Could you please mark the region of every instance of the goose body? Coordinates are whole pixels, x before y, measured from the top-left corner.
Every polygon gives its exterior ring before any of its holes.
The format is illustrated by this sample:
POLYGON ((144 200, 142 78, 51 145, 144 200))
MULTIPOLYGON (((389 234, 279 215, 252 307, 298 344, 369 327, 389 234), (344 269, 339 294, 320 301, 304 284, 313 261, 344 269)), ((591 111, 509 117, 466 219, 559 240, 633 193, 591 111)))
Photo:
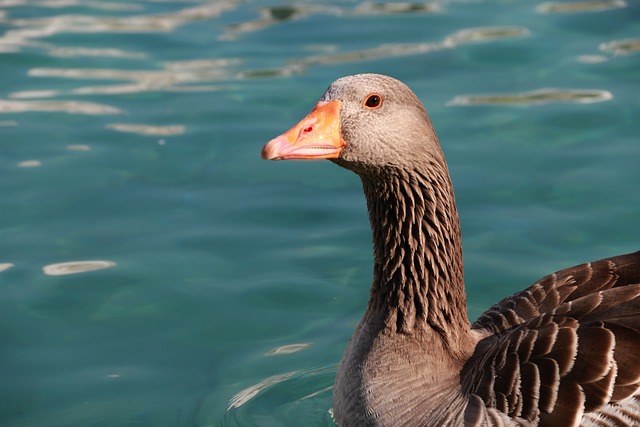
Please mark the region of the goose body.
POLYGON ((261 155, 266 159, 328 159, 358 174, 362 180, 372 230, 374 259, 373 278, 368 307, 346 348, 337 372, 333 401, 333 414, 338 426, 640 426, 640 252, 583 264, 548 275, 529 287, 495 304, 471 325, 467 317, 459 220, 447 166, 433 127, 422 104, 406 85, 390 77, 372 74, 343 77, 332 83, 311 113, 292 129, 266 144, 261 155))

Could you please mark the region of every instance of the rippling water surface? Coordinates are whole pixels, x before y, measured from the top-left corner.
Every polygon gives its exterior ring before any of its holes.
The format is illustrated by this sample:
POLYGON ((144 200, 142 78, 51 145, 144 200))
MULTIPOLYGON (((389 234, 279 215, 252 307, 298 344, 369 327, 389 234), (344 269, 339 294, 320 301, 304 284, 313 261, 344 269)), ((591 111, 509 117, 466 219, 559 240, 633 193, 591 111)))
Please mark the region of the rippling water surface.
POLYGON ((0 426, 329 426, 333 376, 344 347, 366 304, 371 268, 369 225, 358 178, 327 162, 264 162, 258 158, 262 144, 303 117, 334 78, 360 72, 380 72, 403 79, 428 106, 450 164, 463 226, 470 315, 473 319, 493 302, 559 268, 640 248, 640 7, 631 0, 552 1, 448 0, 423 3, 242 1, 160 1, 0 0, 0 378, 0 426))

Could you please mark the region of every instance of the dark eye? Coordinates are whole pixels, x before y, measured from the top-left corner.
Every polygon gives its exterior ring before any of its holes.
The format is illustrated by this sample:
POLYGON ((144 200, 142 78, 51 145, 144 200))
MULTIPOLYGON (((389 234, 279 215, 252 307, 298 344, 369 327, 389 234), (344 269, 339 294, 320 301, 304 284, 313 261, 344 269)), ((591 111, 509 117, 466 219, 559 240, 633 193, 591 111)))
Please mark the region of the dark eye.
POLYGON ((375 109, 379 108, 382 104, 382 98, 380 95, 376 94, 372 94, 368 96, 367 97, 363 104, 366 107, 370 109, 375 109))

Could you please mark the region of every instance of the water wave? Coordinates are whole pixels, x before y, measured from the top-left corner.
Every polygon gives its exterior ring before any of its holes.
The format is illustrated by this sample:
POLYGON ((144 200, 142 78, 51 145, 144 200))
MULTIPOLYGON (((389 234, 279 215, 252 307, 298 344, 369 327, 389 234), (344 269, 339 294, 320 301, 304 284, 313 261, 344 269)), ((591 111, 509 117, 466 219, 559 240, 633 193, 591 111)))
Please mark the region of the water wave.
POLYGON ((540 13, 571 13, 594 12, 598 12, 627 7, 627 3, 623 0, 593 0, 589 1, 569 2, 548 2, 538 5, 537 10, 540 13))
POLYGON ((162 136, 179 135, 184 133, 187 128, 183 125, 154 125, 140 124, 118 123, 113 123, 106 126, 108 129, 112 129, 121 132, 135 133, 136 134, 151 136, 162 136))
POLYGON ((505 94, 471 95, 464 95, 456 97, 447 103, 448 106, 492 105, 512 105, 516 106, 537 105, 551 103, 578 103, 582 104, 599 102, 611 100, 613 96, 609 91, 603 90, 579 89, 565 89, 546 88, 527 92, 505 94))
POLYGON ((123 113, 123 111, 117 108, 99 103, 70 100, 36 100, 32 101, 14 100, 6 100, 0 99, 0 114, 5 113, 15 113, 39 111, 50 112, 62 112, 70 114, 95 115, 110 115, 123 113))
POLYGON ((293 344, 276 347, 265 354, 267 356, 275 356, 295 353, 298 352, 309 349, 313 345, 310 343, 300 343, 298 344, 293 344))
POLYGON ((74 274, 104 269, 113 267, 117 265, 115 262, 103 260, 94 260, 90 261, 76 261, 52 264, 47 265, 43 267, 44 274, 51 276, 56 276, 74 274))
MULTIPOLYGON (((253 385, 235 394, 231 399, 228 405, 227 411, 239 408, 246 404, 261 393, 281 383, 294 379, 306 379, 320 375, 331 373, 332 380, 335 367, 324 367, 322 368, 294 371, 268 377, 253 385)), ((298 399, 299 401, 308 399, 326 391, 331 390, 332 386, 317 389, 305 394, 298 399)))
POLYGON ((15 266, 13 265, 15 264, 10 263, 0 263, 0 272, 5 271, 15 266))
POLYGON ((20 162, 15 166, 19 167, 24 168, 36 168, 42 166, 42 162, 39 160, 25 160, 20 162))
POLYGON ((599 49, 602 51, 610 52, 616 55, 629 55, 634 54, 640 52, 640 39, 624 39, 622 40, 616 40, 600 44, 599 49))
POLYGON ((354 16, 388 15, 414 13, 435 13, 441 11, 441 6, 436 3, 413 3, 407 2, 395 3, 385 2, 381 3, 375 2, 363 2, 350 9, 333 5, 309 4, 299 4, 270 6, 260 9, 259 18, 257 19, 227 26, 227 31, 220 36, 220 40, 233 40, 244 34, 261 30, 281 23, 315 14, 321 14, 345 17, 354 16))
POLYGON ((282 68, 266 70, 249 70, 241 72, 237 76, 244 78, 254 78, 280 76, 287 76, 304 72, 309 66, 364 61, 385 58, 431 53, 472 43, 483 43, 527 36, 531 33, 527 28, 515 26, 489 26, 463 29, 445 37, 442 41, 395 44, 384 44, 371 48, 353 51, 314 55, 291 61, 282 68))

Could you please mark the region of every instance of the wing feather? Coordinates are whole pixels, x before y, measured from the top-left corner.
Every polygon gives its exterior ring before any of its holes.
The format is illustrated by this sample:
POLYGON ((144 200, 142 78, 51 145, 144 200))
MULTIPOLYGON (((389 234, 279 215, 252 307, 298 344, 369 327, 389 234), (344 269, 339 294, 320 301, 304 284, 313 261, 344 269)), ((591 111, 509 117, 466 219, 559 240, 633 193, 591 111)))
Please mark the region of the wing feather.
POLYGON ((492 419, 512 420, 512 425, 573 426, 640 426, 640 253, 636 253, 584 264, 549 275, 523 291, 494 305, 472 325, 486 337, 477 344, 475 351, 462 370, 463 390, 471 399, 464 416, 470 425, 493 424, 492 419))

